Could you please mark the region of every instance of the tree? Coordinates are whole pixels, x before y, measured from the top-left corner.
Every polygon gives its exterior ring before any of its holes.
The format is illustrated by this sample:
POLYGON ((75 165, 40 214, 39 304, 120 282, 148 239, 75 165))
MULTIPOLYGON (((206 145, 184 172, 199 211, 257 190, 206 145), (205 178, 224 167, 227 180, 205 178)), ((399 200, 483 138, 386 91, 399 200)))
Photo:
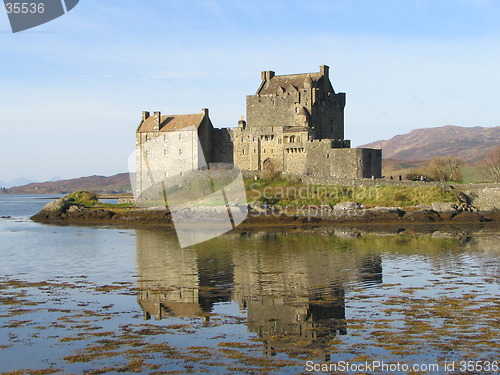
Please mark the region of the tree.
POLYGON ((461 168, 463 165, 463 161, 459 158, 452 156, 446 156, 444 157, 436 157, 432 159, 430 164, 428 168, 428 173, 433 180, 446 181, 461 181, 463 177, 461 168))
POLYGON ((494 182, 500 182, 500 144, 490 152, 486 154, 484 161, 484 166, 488 175, 492 178, 494 182))

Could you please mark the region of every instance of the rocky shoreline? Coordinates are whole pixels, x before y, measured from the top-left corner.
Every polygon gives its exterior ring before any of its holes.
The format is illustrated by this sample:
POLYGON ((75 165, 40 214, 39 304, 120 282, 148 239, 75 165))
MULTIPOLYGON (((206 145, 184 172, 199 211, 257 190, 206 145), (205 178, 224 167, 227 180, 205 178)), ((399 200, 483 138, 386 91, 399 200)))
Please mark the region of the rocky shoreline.
MULTIPOLYGON (((344 202, 333 206, 327 205, 319 206, 289 207, 285 208, 254 204, 248 205, 248 218, 235 229, 247 230, 257 227, 271 227, 304 228, 313 226, 350 225, 413 225, 426 224, 436 225, 451 224, 455 225, 464 224, 484 224, 496 226, 500 220, 500 210, 483 211, 467 204, 435 203, 429 206, 423 205, 409 208, 393 207, 366 207, 354 202, 344 202)), ((117 207, 102 206, 86 207, 63 197, 48 204, 38 213, 30 218, 36 222, 63 225, 92 225, 129 227, 156 226, 174 229, 170 210, 164 208, 146 209, 127 207, 117 207)), ((203 215, 210 215, 209 208, 197 207, 195 213, 203 215)))

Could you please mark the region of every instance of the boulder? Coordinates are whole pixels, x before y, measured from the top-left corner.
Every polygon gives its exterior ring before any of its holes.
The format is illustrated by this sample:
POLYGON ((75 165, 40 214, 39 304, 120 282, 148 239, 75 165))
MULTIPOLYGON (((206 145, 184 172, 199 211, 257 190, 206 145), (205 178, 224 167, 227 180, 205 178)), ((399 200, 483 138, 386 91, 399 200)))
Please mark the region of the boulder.
POLYGON ((433 211, 435 211, 439 213, 457 213, 456 205, 451 203, 439 202, 433 202, 431 206, 433 211))
POLYGON ((63 197, 51 202, 47 204, 43 207, 42 211, 56 213, 65 213, 73 204, 74 206, 74 202, 72 199, 68 199, 63 197))
POLYGON ((347 211, 360 209, 364 208, 359 204, 360 203, 347 201, 348 202, 342 202, 334 206, 333 205, 333 210, 340 211, 347 211))

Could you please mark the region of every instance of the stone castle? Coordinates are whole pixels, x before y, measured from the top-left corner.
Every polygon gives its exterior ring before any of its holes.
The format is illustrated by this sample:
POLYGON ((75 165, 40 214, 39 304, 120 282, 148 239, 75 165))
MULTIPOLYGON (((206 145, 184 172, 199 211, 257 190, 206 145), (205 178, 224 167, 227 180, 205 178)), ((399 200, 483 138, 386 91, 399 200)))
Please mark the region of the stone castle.
POLYGON ((144 189, 145 171, 153 165, 167 177, 181 174, 204 167, 208 163, 230 163, 244 171, 281 173, 300 176, 308 175, 322 177, 381 178, 382 150, 361 148, 350 148, 350 141, 344 139, 344 119, 345 93, 335 93, 329 78, 329 67, 323 64, 317 73, 277 75, 272 71, 262 71, 262 80, 256 94, 247 96, 247 107, 246 122, 242 116, 236 128, 214 129, 207 109, 202 109, 201 113, 184 115, 163 115, 159 112, 144 112, 136 134, 137 168, 137 182, 139 191, 144 189))

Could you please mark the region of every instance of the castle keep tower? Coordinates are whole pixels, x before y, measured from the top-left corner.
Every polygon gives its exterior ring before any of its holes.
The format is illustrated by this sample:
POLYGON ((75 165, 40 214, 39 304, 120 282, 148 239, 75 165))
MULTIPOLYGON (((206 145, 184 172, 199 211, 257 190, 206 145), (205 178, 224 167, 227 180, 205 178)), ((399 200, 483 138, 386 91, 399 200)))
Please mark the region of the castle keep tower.
POLYGON ((297 74, 276 76, 274 71, 265 71, 261 73, 262 81, 255 95, 247 96, 247 119, 249 126, 258 127, 280 126, 285 128, 302 127, 308 131, 308 139, 329 139, 344 140, 344 121, 345 93, 335 93, 329 78, 329 66, 322 65, 318 73, 297 74))
POLYGON ((345 93, 336 93, 330 81, 328 65, 320 65, 320 72, 288 75, 277 75, 272 71, 262 71, 261 76, 261 83, 255 95, 247 96, 247 123, 240 121, 233 134, 234 150, 234 162, 241 170, 254 170, 290 173, 291 174, 357 178, 368 177, 381 177, 381 150, 361 149, 350 149, 350 141, 344 139, 344 119, 345 93))

